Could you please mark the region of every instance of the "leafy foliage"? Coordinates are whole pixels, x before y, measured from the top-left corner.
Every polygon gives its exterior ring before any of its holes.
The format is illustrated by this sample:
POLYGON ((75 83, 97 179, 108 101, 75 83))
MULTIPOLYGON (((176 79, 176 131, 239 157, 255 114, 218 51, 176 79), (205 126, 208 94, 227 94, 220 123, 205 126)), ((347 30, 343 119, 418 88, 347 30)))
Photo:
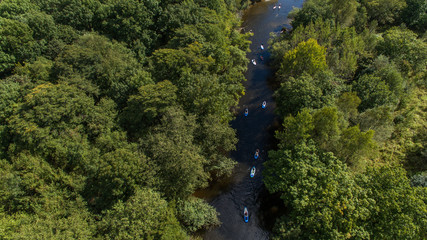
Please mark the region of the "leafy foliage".
POLYGON ((134 0, 130 1, 126 0, 117 1, 113 0, 103 1, 103 3, 96 15, 97 28, 100 32, 108 35, 114 39, 126 42, 136 52, 138 57, 141 59, 148 53, 152 52, 154 48, 158 46, 159 42, 158 39, 160 35, 156 33, 157 27, 155 23, 161 12, 161 8, 159 6, 159 1, 138 1, 134 0))
POLYGON ((99 166, 88 179, 86 185, 87 186, 84 192, 92 207, 98 210, 106 209, 110 207, 119 199, 127 199, 134 194, 134 193, 139 186, 147 186, 154 185, 155 181, 154 177, 156 168, 152 162, 138 150, 136 145, 130 146, 124 146, 101 155, 99 161, 99 166))
POLYGON ((383 34, 383 39, 378 46, 378 50, 385 55, 390 57, 394 59, 402 69, 406 70, 419 71, 425 71, 427 58, 427 44, 421 40, 417 39, 417 35, 411 31, 407 29, 392 28, 383 34))
MULTIPOLYGON (((276 131, 276 138, 280 140, 279 147, 283 149, 291 149, 296 145, 312 140, 320 149, 330 151, 350 166, 356 168, 363 166, 361 161, 368 156, 372 156, 376 148, 376 143, 374 140, 374 131, 369 129, 364 132, 360 130, 358 125, 348 127, 348 122, 346 122, 345 115, 335 107, 324 107, 310 113, 309 109, 304 108, 294 117, 291 115, 285 118, 283 122, 283 131, 276 131)), ((357 111, 355 108, 353 111, 357 111)))
POLYGON ((336 105, 339 111, 344 115, 344 119, 349 120, 351 120, 358 116, 358 108, 361 102, 360 98, 358 97, 356 93, 352 92, 345 92, 336 100, 336 105))
POLYGON ((184 225, 189 232, 194 232, 198 230, 203 228, 212 227, 220 224, 218 217, 218 214, 215 209, 204 201, 200 199, 196 198, 191 198, 187 201, 182 201, 178 203, 178 217, 182 220, 184 225))
POLYGON ((0 61, 0 74, 11 70, 15 63, 28 59, 29 59, 35 55, 34 40, 32 36, 32 31, 27 24, 23 23, 19 21, 0 17, 0 61))
POLYGON ((297 47, 302 42, 307 41, 311 38, 317 40, 318 44, 326 48, 326 59, 328 67, 341 78, 349 79, 353 77, 357 67, 357 63, 360 57, 366 55, 366 44, 361 36, 357 34, 354 27, 344 28, 339 23, 337 24, 329 20, 324 20, 320 19, 305 26, 301 26, 293 30, 292 34, 288 35, 284 34, 279 38, 283 41, 272 42, 272 47, 274 50, 272 54, 275 58, 275 65, 283 66, 281 57, 289 53, 290 50, 297 47))
POLYGON ((290 210, 289 214, 281 218, 276 225, 276 239, 293 239, 298 238, 315 239, 378 238, 392 239, 397 238, 406 238, 421 239, 426 236, 424 230, 427 223, 424 219, 416 217, 420 214, 425 214, 427 210, 425 202, 425 189, 411 187, 403 169, 399 167, 386 167, 370 168, 364 173, 353 176, 342 162, 337 159, 330 153, 320 151, 310 143, 296 146, 290 150, 277 150, 269 153, 271 159, 265 163, 266 167, 265 172, 266 176, 264 180, 267 188, 272 192, 279 192, 285 204, 290 210))
POLYGON ((402 12, 402 19, 410 28, 422 33, 426 31, 427 29, 427 2, 426 2, 422 0, 407 0, 406 2, 407 6, 402 12))
POLYGON ((342 90, 342 80, 334 76, 332 72, 328 71, 324 71, 312 76, 304 72, 303 74, 295 78, 291 77, 287 80, 284 80, 279 89, 275 92, 276 101, 283 107, 279 108, 277 112, 282 116, 286 116, 288 114, 294 114, 303 108, 310 108, 317 109, 327 105, 332 105, 335 98, 342 90))
POLYGON ((211 176, 218 178, 231 175, 231 174, 236 162, 223 154, 236 149, 234 148, 237 141, 236 133, 234 129, 230 128, 229 124, 214 115, 208 115, 203 121, 196 131, 195 140, 202 148, 202 153, 208 161, 204 169, 212 173, 211 176))
POLYGON ((0 239, 32 239, 36 236, 48 239, 138 238, 145 239, 188 239, 184 230, 191 231, 219 224, 215 209, 209 208, 205 202, 189 197, 196 189, 208 185, 208 180, 230 175, 236 162, 226 155, 235 148, 237 137, 229 123, 233 118, 230 109, 236 105, 244 90, 242 83, 247 64, 246 53, 249 47, 248 34, 241 34, 238 30, 240 23, 235 13, 246 1, 179 1, 41 0, 0 0, 0 195, 0 239), (191 212, 195 209, 210 218, 203 223, 191 212))
POLYGON ((398 19, 400 15, 402 10, 406 7, 406 1, 404 0, 367 0, 365 4, 366 8, 368 11, 368 13, 372 20, 376 20, 380 23, 383 24, 387 24, 393 23, 398 19))
POLYGON ((139 189, 128 201, 115 204, 112 209, 107 211, 99 226, 100 230, 99 231, 102 235, 111 239, 133 239, 137 238, 142 239, 168 239, 172 238, 177 239, 188 239, 185 233, 180 227, 173 210, 168 206, 166 201, 161 198, 159 194, 150 189, 139 189))
POLYGON ((123 104, 130 94, 136 92, 137 88, 150 81, 149 77, 146 72, 139 68, 136 60, 130 51, 122 45, 116 42, 110 42, 107 38, 94 34, 86 34, 79 38, 76 43, 67 47, 57 59, 55 68, 57 72, 57 77, 71 77, 76 74, 84 78, 92 81, 101 91, 101 96, 107 96, 119 103, 123 104))
POLYGON ((285 149, 289 149, 296 145, 303 143, 310 139, 313 133, 314 127, 313 122, 313 118, 308 109, 306 107, 294 117, 291 115, 285 118, 282 125, 283 127, 283 131, 276 131, 276 137, 280 142, 279 147, 285 149))
POLYGON ((309 1, 305 1, 302 9, 295 9, 290 13, 290 17, 293 18, 292 24, 293 28, 297 28, 301 26, 305 26, 312 22, 314 22, 319 19, 328 19, 332 17, 332 7, 328 3, 324 1, 314 0, 307 0, 309 1))
POLYGON ((86 161, 90 161, 91 157, 87 151, 91 151, 88 142, 87 137, 91 138, 95 137, 111 128, 113 124, 112 119, 116 113, 114 110, 114 103, 107 99, 102 100, 98 105, 95 105, 93 100, 80 91, 75 87, 64 84, 43 84, 34 88, 29 94, 25 96, 25 100, 21 105, 17 114, 10 119, 10 126, 16 145, 15 152, 29 148, 50 160, 51 164, 62 169, 73 170, 86 168, 86 161))
POLYGON ((280 193, 287 211, 276 223, 273 239, 426 239, 426 220, 419 217, 426 215, 425 171, 426 147, 425 86, 427 46, 419 33, 423 34, 425 2, 409 0, 325 1, 308 0, 302 8, 291 13, 293 30, 271 40, 273 64, 278 71, 276 81, 282 85, 276 91, 277 113, 284 118, 282 128, 275 133, 279 141, 278 150, 269 152, 270 159, 265 163, 264 180, 269 192, 280 193), (288 60, 300 45, 314 39, 325 49, 326 69, 315 73, 306 71, 295 78, 292 65, 288 60), (409 29, 403 25, 394 27, 401 23, 406 23, 409 29), (283 68, 290 65, 288 72, 283 68), (413 177, 409 182, 408 175, 413 177))
POLYGON ((425 200, 426 198, 426 188, 415 188, 411 187, 405 171, 402 168, 385 166, 377 168, 369 168, 365 174, 359 176, 356 180, 361 187, 365 188, 369 199, 373 199, 372 203, 369 207, 370 216, 366 220, 366 228, 374 237, 391 239, 395 238, 416 239, 422 239, 426 237, 425 230, 427 226, 427 221, 423 218, 417 217, 427 212, 425 200))
POLYGON ((264 172, 265 176, 264 181, 270 192, 279 192, 286 205, 291 208, 288 216, 282 218, 276 226, 278 234, 276 239, 293 239, 297 238, 312 239, 344 239, 350 237, 367 237, 367 233, 357 224, 357 220, 365 217, 367 213, 363 193, 355 183, 344 164, 329 153, 323 153, 317 150, 313 144, 303 144, 287 151, 281 150, 269 152, 270 160, 265 164, 266 168, 264 172))
POLYGON ((359 97, 362 101, 359 107, 360 110, 364 110, 378 106, 389 104, 395 104, 397 99, 393 97, 392 93, 389 88, 385 81, 378 77, 371 75, 364 75, 353 84, 353 90, 357 92, 359 97))
POLYGON ((181 109, 171 107, 166 109, 165 113, 161 119, 160 124, 154 127, 143 143, 144 148, 148 155, 163 170, 158 172, 160 181, 160 190, 169 198, 183 198, 187 197, 198 188, 206 186, 209 175, 203 170, 207 160, 202 155, 199 147, 194 144, 194 132, 196 129, 196 124, 194 116, 185 114, 181 109))
POLYGON ((281 87, 277 91, 275 95, 277 103, 285 107, 278 109, 280 110, 279 115, 283 116, 290 112, 294 114, 300 109, 305 108, 320 108, 322 103, 321 100, 322 93, 320 87, 318 87, 313 79, 310 75, 304 73, 304 74, 295 79, 292 77, 287 81, 281 84, 281 87))
POLYGON ((123 124, 131 136, 143 136, 143 131, 145 131, 147 127, 151 126, 157 123, 166 110, 167 107, 175 104, 177 99, 176 93, 178 88, 170 82, 166 80, 155 84, 149 84, 142 86, 138 89, 138 94, 131 96, 128 101, 127 106, 124 110, 122 118, 123 124))
POLYGON ((321 47, 314 39, 309 39, 305 42, 299 43, 297 47, 293 50, 286 53, 283 59, 281 67, 281 71, 286 74, 297 76, 305 72, 312 75, 326 69, 325 48, 321 47))

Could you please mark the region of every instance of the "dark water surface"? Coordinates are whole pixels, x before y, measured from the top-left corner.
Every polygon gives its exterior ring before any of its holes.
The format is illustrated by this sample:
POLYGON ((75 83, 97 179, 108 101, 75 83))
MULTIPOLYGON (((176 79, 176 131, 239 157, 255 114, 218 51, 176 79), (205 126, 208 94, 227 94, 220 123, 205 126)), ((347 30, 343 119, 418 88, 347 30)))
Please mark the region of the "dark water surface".
POLYGON ((235 150, 230 156, 238 162, 231 177, 213 185, 209 188, 199 191, 194 195, 207 199, 211 205, 215 207, 220 214, 221 226, 204 233, 203 238, 208 240, 237 239, 268 239, 278 207, 275 201, 270 199, 262 182, 263 163, 267 158, 267 151, 272 148, 273 131, 274 125, 279 125, 274 113, 275 104, 272 97, 273 91, 267 81, 272 75, 271 69, 265 64, 269 57, 267 42, 271 32, 279 33, 283 27, 290 27, 287 16, 293 7, 302 7, 303 0, 272 0, 257 3, 248 9, 243 16, 243 22, 244 31, 252 31, 255 35, 249 39, 253 42, 250 47, 252 52, 248 53, 248 59, 256 59, 257 65, 249 63, 248 70, 245 75, 247 80, 244 84, 246 88, 246 94, 241 98, 239 114, 231 124, 237 131, 239 141, 235 150), (250 218, 248 223, 243 222, 243 212, 245 205, 248 209, 250 218), (257 170, 254 178, 250 178, 250 169, 254 165, 257 170), (256 149, 260 149, 260 157, 255 161, 254 156, 256 149), (272 10, 274 5, 281 3, 281 9, 272 10), (262 110, 261 105, 263 101, 267 101, 267 107, 262 110), (249 108, 249 113, 246 118, 243 113, 245 108, 249 108), (265 49, 261 51, 260 44, 264 45, 265 49), (263 55, 264 61, 259 58, 263 55))

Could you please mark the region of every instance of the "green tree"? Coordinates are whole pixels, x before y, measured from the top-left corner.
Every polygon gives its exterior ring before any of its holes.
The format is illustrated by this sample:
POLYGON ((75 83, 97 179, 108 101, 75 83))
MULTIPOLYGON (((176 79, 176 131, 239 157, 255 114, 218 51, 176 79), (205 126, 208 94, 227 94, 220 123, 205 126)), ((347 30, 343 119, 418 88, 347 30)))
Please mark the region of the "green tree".
POLYGON ((82 197, 73 190, 80 189, 84 184, 82 176, 71 176, 66 174, 62 171, 51 167, 45 160, 37 156, 32 156, 29 152, 25 152, 12 157, 10 164, 5 161, 0 161, 0 165, 2 170, 0 189, 1 195, 0 201, 2 206, 0 210, 0 220, 1 224, 0 237, 7 239, 34 239, 36 235, 38 239, 63 239, 67 238, 92 239, 94 232, 94 225, 82 197))
POLYGON ((406 0, 407 7, 403 10, 402 15, 402 21, 406 23, 408 27, 421 33, 426 31, 427 29, 427 2, 423 0, 406 0))
POLYGON ((214 63, 214 59, 210 56, 206 57, 202 55, 202 51, 203 45, 199 43, 194 43, 182 49, 160 49, 154 52, 151 58, 152 62, 151 72, 153 77, 157 82, 165 80, 168 80, 177 85, 177 81, 181 79, 181 76, 185 73, 205 74, 210 70, 214 63))
POLYGON ((425 70, 427 59, 427 43, 423 42, 421 39, 417 39, 417 35, 413 32, 407 29, 399 28, 395 27, 390 29, 383 34, 383 40, 379 42, 378 47, 379 52, 389 57, 396 62, 401 69, 418 72, 419 71, 425 70))
POLYGON ((45 81, 45 82, 49 81, 51 77, 52 69, 54 65, 53 61, 50 60, 43 57, 38 57, 34 62, 23 65, 18 64, 14 69, 15 73, 19 75, 23 75, 27 76, 34 81, 45 81))
POLYGON ((94 27, 95 16, 100 6, 100 0, 39 0, 33 1, 40 9, 53 17, 57 23, 71 26, 76 29, 81 30, 92 30, 94 27))
MULTIPOLYGON (((293 29, 292 34, 286 34, 281 37, 276 39, 272 45, 274 57, 277 65, 282 66, 281 58, 287 54, 288 50, 296 48, 301 43, 310 39, 316 39, 318 44, 326 48, 326 61, 328 68, 332 70, 337 76, 348 80, 352 79, 358 66, 358 61, 360 57, 370 57, 363 35, 359 35, 354 27, 344 27, 340 23, 336 23, 330 20, 325 20, 319 19, 304 26, 301 26, 295 29, 293 29)), ((313 57, 308 55, 306 58, 313 57)))
MULTIPOLYGON (((407 169, 412 172, 425 171, 427 170, 426 154, 427 138, 427 128, 425 127, 427 124, 427 114, 425 110, 427 106, 427 91, 423 88, 414 88, 408 96, 408 98, 405 102, 406 107, 398 111, 393 112, 391 116, 395 125, 390 141, 386 142, 388 147, 386 149, 388 153, 385 157, 392 159, 397 159, 404 164, 407 169)), ((378 116, 374 115, 373 120, 378 121, 375 119, 387 119, 389 114, 385 114, 381 111, 375 111, 377 115, 383 114, 386 116, 378 116)))
POLYGON ((293 76, 297 76, 305 72, 312 75, 326 69, 327 68, 325 55, 326 51, 325 47, 320 46, 315 39, 308 39, 307 41, 299 43, 296 48, 286 53, 283 58, 281 65, 280 72, 286 74, 293 76))
POLYGON ((313 134, 313 138, 319 146, 323 149, 329 150, 329 151, 333 150, 338 142, 341 133, 342 125, 339 113, 336 107, 324 107, 318 110, 313 113, 313 123, 314 127, 313 134))
POLYGON ((157 0, 148 1, 128 0, 106 0, 102 5, 97 13, 96 20, 97 24, 96 25, 97 30, 112 37, 117 40, 126 42, 136 54, 138 60, 142 60, 147 55, 160 45, 160 37, 156 32, 159 28, 156 24, 158 18, 162 11, 157 0))
POLYGON ((376 145, 374 139, 373 141, 374 131, 372 130, 368 130, 365 132, 361 132, 358 125, 357 125, 342 130, 338 148, 336 151, 338 156, 346 162, 350 166, 359 170, 364 168, 361 161, 362 159, 371 157, 374 149, 376 145))
POLYGON ((177 88, 169 81, 163 81, 155 84, 148 84, 139 88, 138 90, 138 94, 130 96, 127 105, 122 115, 122 124, 129 134, 129 135, 137 137, 142 136, 148 127, 158 122, 165 111, 167 107, 175 105, 177 100, 176 91, 177 93, 177 88))
MULTIPOLYGON (((266 187, 271 192, 280 194, 285 203, 286 214, 280 218, 275 226, 273 239, 425 239, 427 226, 426 213, 426 189, 421 187, 410 186, 406 171, 398 166, 390 166, 383 161, 398 162, 405 165, 411 175, 425 170, 426 146, 425 86, 426 45, 422 38, 425 1, 403 0, 323 1, 307 0, 302 9, 294 11, 289 17, 294 17, 292 32, 281 34, 270 43, 273 49, 273 65, 279 70, 275 78, 282 86, 277 92, 278 113, 284 118, 283 130, 276 133, 279 150, 270 152, 263 175, 266 187), (306 43, 313 38, 324 49, 328 71, 322 70, 309 73, 311 79, 306 78, 306 84, 292 85, 297 79, 291 60, 284 64, 284 58, 290 58, 302 43, 306 43), (318 89, 319 109, 303 108, 313 95, 308 89, 318 89), (403 23, 416 32, 400 27, 391 27, 403 23), (288 111, 295 106, 295 111, 288 111)), ((413 181, 422 186, 424 179, 417 174, 413 181)), ((300 67, 311 62, 307 59, 300 67)), ((311 57, 307 52, 306 59, 311 57)))
POLYGON ((215 12, 206 8, 201 8, 193 1, 176 1, 171 3, 164 7, 164 11, 162 13, 159 18, 159 22, 158 27, 161 29, 162 35, 166 42, 169 42, 172 38, 178 34, 179 37, 180 31, 193 28, 194 25, 199 24, 208 24, 214 22, 219 22, 219 17, 215 13, 215 12), (183 26, 187 25, 187 27, 183 26))
POLYGON ((364 222, 365 229, 369 232, 372 237, 384 239, 423 239, 427 237, 425 229, 427 229, 427 219, 419 216, 427 215, 427 210, 426 201, 427 197, 425 188, 417 188, 411 187, 405 170, 398 166, 383 166, 375 168, 368 168, 365 173, 357 176, 356 181, 364 189, 372 203, 368 209, 370 213, 364 222))
POLYGON ((21 15, 31 11, 32 10, 38 10, 38 7, 29 0, 4 0, 0 2, 0 17, 8 18, 10 19, 14 19, 21 15))
POLYGON ((355 121, 359 126, 362 131, 374 130, 375 132, 374 139, 378 142, 383 142, 390 138, 394 130, 394 122, 393 124, 394 116, 394 108, 390 106, 384 105, 386 106, 380 106, 375 108, 369 109, 360 114, 356 119, 355 117, 355 121))
POLYGON ((390 62, 388 58, 380 54, 375 60, 373 64, 374 66, 375 72, 374 74, 382 79, 388 85, 390 90, 396 97, 400 99, 404 95, 404 90, 407 86, 406 80, 393 62, 390 62))
POLYGON ((33 33, 33 38, 37 40, 43 45, 47 41, 54 39, 57 35, 58 28, 52 16, 47 14, 43 12, 37 11, 32 10, 27 12, 23 16, 24 20, 28 25, 31 29, 33 33))
MULTIPOLYGON (((7 161, 3 159, 0 159, 0 178, 1 182, 0 187, 0 202, 1 204, 0 213, 12 213, 22 209, 25 201, 23 197, 25 193, 21 183, 22 181, 19 175, 15 173, 12 165, 7 161)), ((0 236, 4 232, 0 230, 0 236)))
POLYGON ((288 214, 280 219, 275 226, 276 235, 273 239, 330 239, 365 238, 369 236, 363 228, 357 224, 357 219, 362 219, 368 215, 364 193, 355 183, 345 165, 330 153, 324 153, 316 148, 313 143, 296 145, 292 150, 285 150, 269 151, 269 159, 265 164, 265 169, 263 173, 265 186, 272 193, 280 193, 282 199, 289 210, 288 214))
POLYGON ((192 197, 187 200, 180 200, 177 205, 177 213, 178 219, 182 222, 186 229, 191 232, 195 232, 201 229, 209 229, 207 228, 220 225, 220 220, 219 222, 218 215, 219 215, 216 211, 214 207, 213 207, 203 200, 195 197, 192 197))
POLYGON ((139 87, 151 81, 149 75, 140 68, 136 60, 131 52, 121 44, 116 42, 112 42, 105 37, 91 33, 82 36, 73 44, 67 47, 56 60, 55 67, 56 75, 68 78, 77 74, 90 81, 99 87, 101 91, 101 96, 108 96, 120 105, 125 103, 129 95, 135 93, 139 87))
MULTIPOLYGON (((326 57, 329 68, 337 75, 342 78, 347 79, 352 79, 358 66, 358 61, 360 57, 366 55, 365 43, 362 37, 356 33, 356 31, 354 27, 342 29, 339 25, 331 34, 336 35, 331 39, 329 39, 331 46, 327 50, 327 55, 326 57)), ((332 38, 329 35, 328 38, 332 38)))
POLYGON ((348 1, 344 0, 331 0, 330 3, 332 6, 332 12, 335 14, 337 22, 344 26, 348 26, 352 24, 355 18, 355 16, 357 12, 357 8, 360 4, 355 0, 348 1))
POLYGON ((423 187, 427 187, 427 172, 421 172, 421 173, 413 175, 411 178, 411 186, 416 187, 418 186, 423 187))
POLYGON ((207 115, 202 121, 195 132, 195 141, 202 149, 202 153, 208 161, 205 170, 218 179, 222 177, 231 175, 236 162, 226 155, 231 151, 235 149, 235 145, 238 140, 236 136, 236 132, 221 116, 213 115, 207 115))
POLYGON ((311 138, 314 129, 313 120, 312 116, 307 108, 303 108, 295 117, 291 116, 291 115, 285 118, 282 125, 283 127, 283 131, 276 131, 275 137, 280 141, 279 148, 284 149, 289 149, 296 145, 300 144, 306 141, 311 138))
POLYGON ((25 60, 30 59, 38 53, 34 53, 34 40, 32 36, 32 31, 27 24, 21 22, 16 20, 8 19, 0 17, 0 74, 4 74, 6 72, 11 70, 15 63, 25 60))
POLYGON ((292 11, 288 16, 293 19, 292 26, 294 29, 300 26, 305 26, 312 22, 314 22, 319 19, 332 19, 333 15, 332 12, 332 8, 328 1, 314 0, 309 0, 304 2, 302 10, 297 8, 292 11))
POLYGON ((166 201, 161 198, 160 194, 150 189, 144 188, 136 191, 135 195, 125 202, 120 201, 110 210, 106 211, 105 216, 99 226, 99 237, 106 237, 110 239, 145 239, 149 240, 158 239, 186 239, 188 238, 185 233, 181 228, 175 216, 173 208, 169 207, 166 201))
MULTIPOLYGON (((66 25, 62 25, 56 24, 55 26, 56 28, 55 35, 52 35, 53 39, 47 41, 45 48, 43 50, 43 56, 51 60, 54 60, 61 54, 68 44, 72 44, 74 42, 80 37, 81 33, 82 32, 78 31, 70 26, 66 25)), ((42 42, 46 41, 43 39, 39 41, 42 42)), ((44 31, 46 29, 40 29, 44 31)))
POLYGON ((220 116, 225 121, 229 121, 233 118, 228 108, 236 104, 235 98, 229 88, 230 84, 222 82, 220 78, 215 75, 193 74, 185 74, 175 83, 178 87, 177 95, 178 95, 179 102, 187 112, 194 114, 200 117, 204 117, 208 115, 220 116))
POLYGON ((141 141, 142 146, 147 154, 159 167, 162 171, 158 171, 156 176, 160 179, 160 190, 168 199, 181 198, 187 198, 195 189, 207 186, 207 180, 209 176, 203 169, 207 163, 206 159, 202 155, 200 147, 194 144, 194 132, 197 126, 195 121, 195 117, 191 115, 186 115, 184 111, 177 107, 168 107, 160 121, 159 125, 155 126, 150 130, 151 134, 141 141))
POLYGON ((373 20, 377 20, 379 23, 384 24, 391 24, 398 20, 402 11, 406 6, 406 1, 404 0, 368 0, 364 3, 367 9, 369 17, 373 20))
POLYGON ((301 43, 310 39, 315 39, 319 45, 329 48, 334 44, 332 43, 335 38, 338 37, 343 30, 339 25, 334 23, 333 21, 329 20, 318 19, 317 21, 311 22, 305 26, 299 27, 293 30, 292 34, 288 35, 284 35, 284 38, 285 42, 289 43, 289 48, 285 48, 288 49, 286 50, 295 48, 301 43))
POLYGON ((343 113, 346 120, 352 120, 356 117, 358 116, 358 108, 361 102, 361 100, 357 95, 356 93, 352 92, 344 92, 336 101, 336 105, 339 111, 343 113))
POLYGON ((230 175, 236 162, 226 155, 235 148, 236 134, 228 122, 234 117, 229 109, 237 104, 244 91, 243 83, 247 63, 246 54, 250 44, 249 34, 239 34, 240 23, 233 10, 242 1, 226 0, 168 0, 120 1, 108 0, 0 0, 0 76, 10 76, 0 82, 0 239, 92 239, 96 238, 129 239, 188 239, 184 230, 194 231, 219 224, 216 211, 203 200, 190 198, 195 189, 207 186, 209 180, 230 175))
MULTIPOLYGON (((136 144, 132 145, 129 145, 101 155, 96 170, 91 173, 87 180, 85 192, 86 198, 93 208, 99 211, 110 207, 119 200, 125 201, 131 196, 132 196, 138 187, 154 185, 155 181, 154 177, 156 169, 155 167, 146 156, 137 150, 136 144)), ((117 139, 119 140, 126 143, 126 139, 117 139)))
POLYGON ((199 32, 197 26, 193 25, 184 25, 184 26, 180 28, 175 30, 173 38, 167 44, 168 48, 176 49, 178 48, 185 47, 190 44, 195 42, 204 43, 206 42, 206 38, 203 34, 199 32))
POLYGON ((313 77, 306 73, 303 74, 295 78, 291 77, 288 81, 283 82, 280 87, 275 93, 275 98, 278 105, 281 106, 276 110, 280 116, 285 116, 288 114, 295 114, 303 108, 320 108, 322 105, 321 99, 322 95, 322 90, 315 83, 313 77))
POLYGON ((368 15, 366 7, 362 4, 359 4, 353 25, 359 33, 362 32, 367 29, 368 25, 368 15))
POLYGON ((49 160, 50 164, 58 168, 68 171, 74 171, 82 173, 85 169, 90 168, 93 157, 93 150, 90 145, 90 140, 102 133, 110 130, 114 125, 114 119, 117 113, 114 109, 115 105, 111 100, 103 99, 95 106, 94 100, 75 87, 64 84, 43 84, 32 89, 30 93, 25 96, 24 102, 19 105, 16 114, 10 118, 9 123, 10 130, 13 135, 13 146, 10 150, 12 155, 18 153, 27 149, 49 160))
POLYGON ((390 91, 389 86, 385 82, 385 81, 378 77, 369 74, 361 76, 357 81, 353 83, 353 91, 357 92, 358 95, 362 101, 359 107, 360 110, 363 111, 370 108, 387 104, 395 104, 397 100, 396 96, 390 91))
POLYGON ((283 80, 281 87, 275 92, 276 102, 280 103, 276 111, 282 116, 286 116, 288 114, 295 114, 304 107, 309 108, 317 109, 327 105, 331 105, 334 103, 335 99, 346 87, 341 79, 335 77, 331 71, 323 71, 313 76, 311 76, 305 73, 295 78, 292 77, 287 80, 283 80))
MULTIPOLYGON (((35 208, 33 214, 20 213, 15 215, 8 215, 1 217, 0 221, 6 229, 5 233, 0 233, 0 236, 5 239, 93 239, 95 230, 95 226, 90 219, 90 213, 85 209, 85 205, 81 198, 67 195, 60 191, 55 191, 51 190, 52 192, 45 193, 42 200, 35 208)), ((44 188, 54 188, 46 186, 44 188)))
POLYGON ((13 78, 9 78, 7 79, 2 79, 2 81, 0 81, 0 93, 2 97, 0 99, 0 122, 2 125, 5 124, 7 119, 13 114, 14 110, 17 106, 19 101, 21 100, 22 96, 21 92, 22 92, 21 86, 19 82, 13 80, 13 78))

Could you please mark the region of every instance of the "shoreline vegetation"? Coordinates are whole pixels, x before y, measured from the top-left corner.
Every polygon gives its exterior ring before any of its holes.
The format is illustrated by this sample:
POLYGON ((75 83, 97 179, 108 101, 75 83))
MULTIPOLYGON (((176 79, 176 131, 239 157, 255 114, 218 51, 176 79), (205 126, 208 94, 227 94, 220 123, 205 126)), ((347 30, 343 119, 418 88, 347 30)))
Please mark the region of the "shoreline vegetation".
MULTIPOLYGON (((245 91, 242 84, 247 66, 250 33, 241 34, 239 14, 253 2, 245 0, 1 0, 0 8, 0 239, 187 239, 200 230, 219 225, 217 211, 203 200, 192 195, 196 189, 206 187, 209 181, 231 175, 235 162, 226 154, 235 149, 237 138, 229 123, 234 117, 232 111, 245 91)), ((269 44, 278 87, 275 94, 277 113, 284 122, 276 134, 279 144, 277 150, 271 151, 263 173, 265 185, 272 194, 281 194, 287 213, 276 221, 273 239, 427 239, 427 143, 426 2, 422 0, 307 0, 302 8, 291 13, 293 30, 276 37, 269 44)))
POLYGON ((276 70, 275 80, 278 86, 275 92, 278 114, 282 120, 282 127, 275 134, 279 142, 277 150, 271 151, 263 173, 265 185, 271 194, 280 194, 287 212, 275 223, 272 239, 427 239, 427 234, 427 90, 427 28, 426 2, 415 0, 368 0, 332 1, 307 0, 301 9, 294 9, 289 16, 292 20, 292 30, 274 37, 269 44, 272 55, 272 65, 276 70))
POLYGON ((235 164, 226 154, 234 149, 237 141, 236 134, 229 123, 234 117, 230 109, 236 106, 244 91, 243 82, 247 64, 246 53, 249 49, 248 35, 238 32, 240 23, 235 14, 248 6, 251 1, 229 0, 84 0, 2 0, 0 6, 0 239, 187 239, 196 231, 220 224, 216 210, 203 200, 192 196, 196 189, 206 187, 209 181, 230 175, 235 164))

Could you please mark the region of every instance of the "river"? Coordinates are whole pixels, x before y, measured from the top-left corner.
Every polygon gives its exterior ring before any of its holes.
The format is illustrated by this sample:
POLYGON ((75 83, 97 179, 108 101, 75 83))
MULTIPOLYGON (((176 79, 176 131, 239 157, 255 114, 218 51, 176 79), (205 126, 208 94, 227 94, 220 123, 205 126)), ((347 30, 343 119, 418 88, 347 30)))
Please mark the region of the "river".
POLYGON ((231 177, 213 185, 206 189, 198 191, 195 195, 206 199, 220 214, 221 226, 203 233, 203 239, 212 240, 234 240, 243 239, 248 240, 252 239, 256 240, 269 239, 270 233, 278 207, 275 200, 270 197, 266 192, 262 179, 263 162, 267 161, 267 153, 274 145, 274 130, 279 124, 274 112, 273 91, 267 81, 272 75, 272 71, 266 63, 269 59, 268 47, 267 43, 271 32, 279 33, 283 27, 290 27, 287 16, 293 7, 302 7, 303 0, 274 0, 256 3, 243 14, 243 31, 251 31, 255 34, 249 39, 253 42, 250 47, 251 52, 247 55, 249 59, 255 59, 257 66, 250 63, 245 74, 247 80, 244 84, 247 91, 240 101, 240 111, 235 120, 231 123, 233 128, 236 129, 239 140, 235 149, 230 156, 238 162, 231 177), (249 222, 245 223, 242 218, 245 205, 249 210, 249 222), (257 170, 254 178, 250 178, 250 169, 254 165, 257 170), (261 150, 259 159, 254 159, 256 149, 261 150), (267 107, 262 110, 261 105, 263 101, 267 101, 267 107), (245 117, 243 113, 246 107, 250 113, 245 117), (281 8, 273 9, 273 6, 281 4, 281 8), (261 51, 260 44, 264 45, 265 49, 261 51), (265 60, 260 60, 262 55, 265 60))

